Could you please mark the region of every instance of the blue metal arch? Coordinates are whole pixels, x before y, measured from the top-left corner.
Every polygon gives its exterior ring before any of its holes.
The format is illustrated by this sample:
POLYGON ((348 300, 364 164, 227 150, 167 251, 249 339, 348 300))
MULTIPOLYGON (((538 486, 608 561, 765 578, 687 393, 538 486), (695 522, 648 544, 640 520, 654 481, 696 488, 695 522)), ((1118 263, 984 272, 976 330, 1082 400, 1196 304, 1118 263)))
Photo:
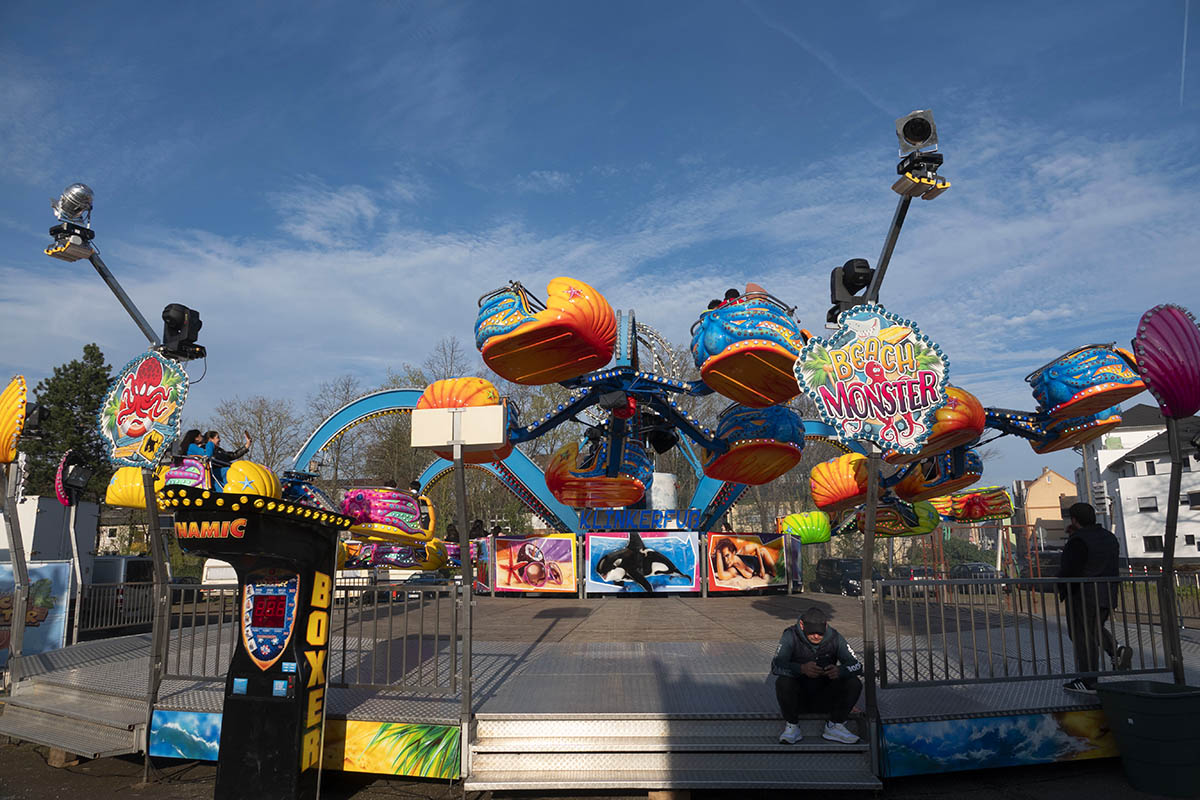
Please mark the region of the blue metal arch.
MULTIPOLYGON (((293 458, 291 468, 295 470, 307 471, 311 461, 320 451, 356 425, 374 418, 396 413, 406 413, 414 408, 424 390, 411 388, 382 390, 351 401, 324 420, 304 443, 293 458)), ((523 500, 532 511, 545 519, 552 527, 565 532, 580 532, 578 514, 557 500, 546 487, 543 472, 522 452, 515 447, 509 457, 499 464, 483 464, 477 466, 493 475, 523 500)), ((450 461, 438 458, 425 470, 420 479, 422 487, 451 465, 450 461)))
MULTIPOLYGON (((414 409, 423 389, 384 389, 347 403, 324 420, 298 450, 292 461, 291 469, 306 471, 313 458, 323 449, 353 427, 374 418, 396 413, 405 413, 414 409)), ((544 473, 520 449, 514 448, 509 457, 498 463, 474 465, 492 474, 519 497, 536 514, 558 531, 580 533, 579 517, 576 511, 557 500, 546 487, 544 473)), ((747 486, 709 478, 697 469, 699 480, 689 506, 703 510, 701 530, 708 531, 741 495, 747 486)), ((836 439, 837 429, 821 421, 803 420, 806 438, 836 439)), ((452 465, 450 461, 438 458, 424 471, 419 479, 423 488, 452 465)), ((857 442, 838 443, 850 451, 865 452, 857 442)), ((693 467, 700 466, 692 452, 693 467)))

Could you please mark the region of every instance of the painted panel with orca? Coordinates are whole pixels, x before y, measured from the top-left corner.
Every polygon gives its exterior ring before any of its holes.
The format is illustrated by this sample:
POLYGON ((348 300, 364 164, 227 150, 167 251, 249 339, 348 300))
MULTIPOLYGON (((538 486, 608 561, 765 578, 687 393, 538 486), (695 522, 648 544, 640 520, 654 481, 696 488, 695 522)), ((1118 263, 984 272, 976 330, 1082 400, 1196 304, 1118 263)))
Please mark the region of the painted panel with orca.
POLYGON ((575 593, 577 589, 575 553, 575 537, 571 534, 553 534, 540 537, 497 537, 495 541, 496 557, 494 590, 498 592, 544 592, 575 593))
POLYGON ((667 532, 589 533, 586 539, 588 569, 585 590, 595 593, 623 593, 698 592, 700 588, 698 569, 698 533, 689 531, 667 532))

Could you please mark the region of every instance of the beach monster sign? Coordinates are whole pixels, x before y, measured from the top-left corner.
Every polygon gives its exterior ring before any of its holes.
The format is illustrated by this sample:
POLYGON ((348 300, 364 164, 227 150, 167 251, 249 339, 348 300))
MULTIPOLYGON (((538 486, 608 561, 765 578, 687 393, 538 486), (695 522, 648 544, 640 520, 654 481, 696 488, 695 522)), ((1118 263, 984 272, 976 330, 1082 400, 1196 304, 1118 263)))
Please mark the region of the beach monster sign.
POLYGON ((188 392, 188 376, 179 364, 151 351, 138 356, 123 368, 112 384, 99 412, 99 432, 108 450, 111 463, 123 466, 143 467, 154 466, 163 447, 169 448, 179 434, 181 412, 188 392))
POLYGON ((949 364, 939 347, 919 332, 915 323, 892 314, 876 303, 854 307, 840 314, 837 331, 828 339, 811 339, 802 350, 794 368, 800 388, 814 400, 825 421, 836 428, 842 441, 859 440, 874 442, 885 451, 917 453, 929 435, 935 411, 945 403, 949 364))

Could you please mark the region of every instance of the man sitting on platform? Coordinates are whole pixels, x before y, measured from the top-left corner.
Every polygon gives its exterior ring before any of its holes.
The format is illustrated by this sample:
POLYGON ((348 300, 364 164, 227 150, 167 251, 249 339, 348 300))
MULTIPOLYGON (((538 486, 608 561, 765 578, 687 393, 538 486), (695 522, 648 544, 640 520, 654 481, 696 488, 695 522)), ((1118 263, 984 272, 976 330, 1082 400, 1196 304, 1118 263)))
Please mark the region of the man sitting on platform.
POLYGON ((823 730, 822 739, 850 744, 857 742, 859 737, 847 729, 845 723, 863 688, 861 678, 862 666, 842 635, 828 625, 825 613, 816 607, 811 607, 801 615, 796 624, 784 630, 771 666, 771 673, 776 676, 776 694, 786 725, 779 739, 781 743, 794 744, 802 739, 799 723, 801 713, 829 710, 830 718, 823 730))

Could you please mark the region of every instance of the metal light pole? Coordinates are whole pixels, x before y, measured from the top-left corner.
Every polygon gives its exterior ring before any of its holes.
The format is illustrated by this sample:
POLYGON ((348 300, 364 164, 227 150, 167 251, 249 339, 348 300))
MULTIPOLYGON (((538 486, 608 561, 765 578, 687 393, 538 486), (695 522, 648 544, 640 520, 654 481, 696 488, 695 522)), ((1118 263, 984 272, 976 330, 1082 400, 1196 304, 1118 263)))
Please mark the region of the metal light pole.
POLYGON ((17 478, 17 466, 15 462, 8 464, 6 469, 0 472, 0 489, 3 493, 10 557, 13 568, 13 600, 10 633, 7 681, 9 689, 16 681, 16 660, 21 655, 25 626, 26 610, 29 588, 28 572, 19 520, 16 505, 16 495, 19 485, 17 478))
POLYGON ((1165 528, 1162 576, 1159 584, 1160 602, 1164 631, 1171 645, 1168 652, 1168 656, 1176 684, 1183 685, 1185 681, 1184 665, 1182 659, 1174 575, 1174 562, 1179 500, 1181 491, 1182 463, 1183 456, 1180 444, 1177 418, 1167 417, 1166 424, 1171 463, 1166 524, 1165 528))

